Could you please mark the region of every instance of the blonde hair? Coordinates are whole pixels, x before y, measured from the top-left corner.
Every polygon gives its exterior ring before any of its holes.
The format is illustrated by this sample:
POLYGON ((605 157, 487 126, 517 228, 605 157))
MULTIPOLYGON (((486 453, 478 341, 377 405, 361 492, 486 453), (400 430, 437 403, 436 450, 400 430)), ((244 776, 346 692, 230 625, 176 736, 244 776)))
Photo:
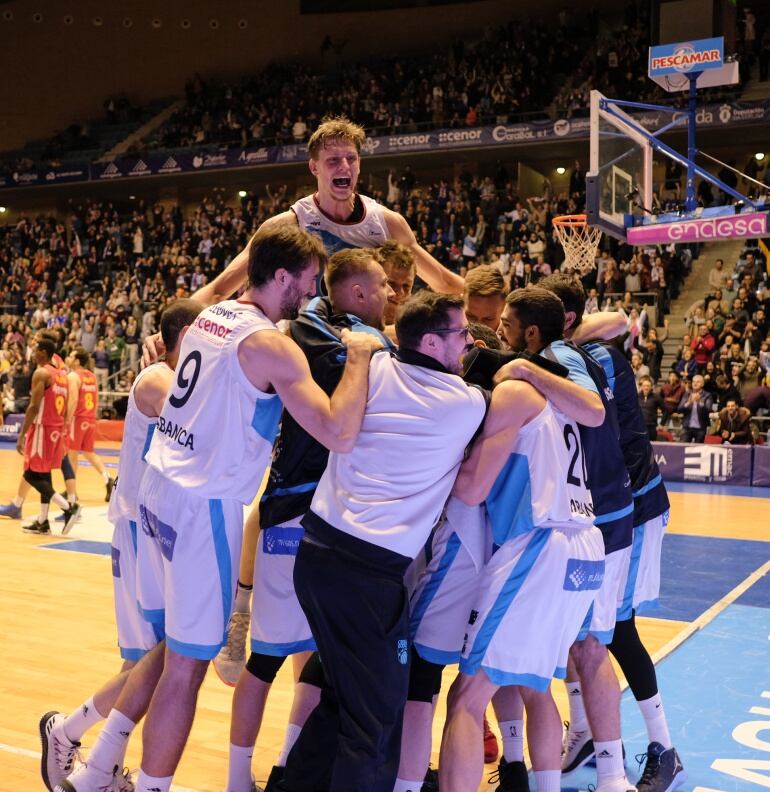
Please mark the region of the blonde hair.
POLYGON ((498 296, 502 298, 506 297, 507 291, 504 278, 498 270, 490 265, 481 265, 467 272, 465 283, 465 294, 468 296, 477 296, 481 297, 498 296))
POLYGON ((352 122, 346 116, 326 116, 310 137, 308 143, 308 150, 311 158, 317 161, 320 150, 336 142, 344 142, 353 144, 359 154, 366 137, 363 127, 352 122))
POLYGON ((412 252, 404 245, 392 239, 388 239, 379 247, 373 251, 376 259, 383 267, 388 272, 389 268, 412 271, 415 267, 414 258, 412 252))

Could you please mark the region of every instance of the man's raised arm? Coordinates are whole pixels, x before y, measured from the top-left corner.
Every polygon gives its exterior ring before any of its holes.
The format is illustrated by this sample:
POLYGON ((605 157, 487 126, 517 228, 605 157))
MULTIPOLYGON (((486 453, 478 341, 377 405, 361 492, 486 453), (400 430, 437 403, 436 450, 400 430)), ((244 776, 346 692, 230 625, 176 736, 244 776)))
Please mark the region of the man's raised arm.
MULTIPOLYGON (((253 236, 247 244, 215 279, 194 293, 194 299, 206 307, 222 301, 228 298, 240 288, 246 280, 248 268, 248 252, 253 236)), ((289 210, 266 220, 259 229, 268 229, 274 226, 297 222, 296 215, 289 210)))
POLYGON ((418 276, 424 281, 436 292, 463 295, 464 291, 464 280, 460 276, 446 268, 423 248, 419 245, 413 232, 404 218, 399 214, 388 209, 384 209, 389 235, 394 239, 409 249, 413 256, 418 276))
POLYGON ((495 376, 495 382, 500 383, 510 379, 520 379, 530 383, 538 390, 561 412, 584 426, 593 427, 601 425, 605 416, 604 406, 599 395, 565 378, 559 377, 524 359, 518 359, 504 365, 495 376))
POLYGON ((370 334, 343 332, 342 338, 347 347, 346 361, 342 379, 330 398, 312 379, 307 360, 295 343, 280 333, 263 331, 252 335, 241 343, 238 354, 239 360, 246 376, 255 384, 265 382, 265 372, 270 372, 268 378, 287 411, 307 432, 332 451, 344 453, 352 450, 362 423, 368 392, 368 369, 372 351, 382 345, 370 334))

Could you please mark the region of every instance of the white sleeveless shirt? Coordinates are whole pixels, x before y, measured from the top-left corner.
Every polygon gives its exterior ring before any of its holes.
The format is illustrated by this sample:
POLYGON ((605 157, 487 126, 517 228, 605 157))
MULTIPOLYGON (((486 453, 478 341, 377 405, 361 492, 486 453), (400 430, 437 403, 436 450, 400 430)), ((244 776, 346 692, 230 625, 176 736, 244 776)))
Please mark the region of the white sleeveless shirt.
POLYGON ((247 378, 238 360, 238 349, 241 342, 257 331, 277 329, 254 304, 229 300, 210 307, 199 314, 184 337, 176 370, 176 380, 163 406, 147 457, 148 463, 166 477, 200 497, 211 499, 233 499, 247 504, 253 500, 269 463, 282 409, 278 395, 260 392, 247 378))
POLYGON ((456 477, 465 449, 485 416, 486 401, 481 389, 467 385, 459 376, 404 362, 384 351, 373 355, 369 370, 368 397, 364 420, 353 450, 347 454, 331 453, 310 509, 332 526, 355 537, 407 557, 416 557, 437 522, 456 477))
POLYGON ((364 215, 360 221, 351 223, 334 221, 321 210, 313 194, 296 201, 291 207, 297 218, 300 228, 320 238, 328 254, 331 255, 341 249, 354 248, 373 248, 381 246, 390 236, 382 206, 372 199, 362 195, 358 196, 363 203, 364 215))
POLYGON ((159 362, 151 365, 139 372, 129 393, 119 460, 117 481, 108 505, 108 518, 113 524, 120 518, 137 521, 137 498, 142 477, 146 469, 146 457, 158 418, 146 416, 138 407, 135 398, 135 389, 147 373, 160 367, 168 368, 165 363, 159 362))
POLYGON ((502 545, 506 540, 540 527, 588 526, 593 524, 593 507, 591 493, 586 484, 585 463, 577 425, 547 403, 540 413, 520 429, 510 455, 485 501, 495 544, 502 545))

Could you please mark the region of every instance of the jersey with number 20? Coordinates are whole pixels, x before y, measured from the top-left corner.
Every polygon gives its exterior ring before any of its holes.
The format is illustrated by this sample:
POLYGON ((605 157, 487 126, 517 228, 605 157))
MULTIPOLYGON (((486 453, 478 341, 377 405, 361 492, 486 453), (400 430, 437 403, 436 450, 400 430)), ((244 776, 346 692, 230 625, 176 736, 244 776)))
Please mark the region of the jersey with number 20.
POLYGON ((233 499, 247 504, 253 500, 270 460, 282 408, 278 395, 261 392, 248 380, 238 360, 238 349, 241 342, 257 331, 277 329, 253 303, 229 300, 210 307, 200 313, 188 330, 183 340, 176 369, 175 381, 163 406, 146 461, 167 478, 199 497, 211 499, 233 499))

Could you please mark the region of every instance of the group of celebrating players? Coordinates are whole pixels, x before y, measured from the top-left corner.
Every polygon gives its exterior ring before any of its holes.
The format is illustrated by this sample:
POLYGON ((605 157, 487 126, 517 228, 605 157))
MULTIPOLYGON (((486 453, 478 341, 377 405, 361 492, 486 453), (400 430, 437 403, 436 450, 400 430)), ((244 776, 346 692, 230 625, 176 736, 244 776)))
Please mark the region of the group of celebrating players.
MULTIPOLYGON (((560 790, 562 778, 595 757, 599 792, 669 792, 687 779, 667 726, 652 661, 639 638, 634 614, 658 601, 661 542, 668 518, 668 500, 639 410, 633 371, 609 340, 626 326, 618 314, 583 315, 585 296, 578 280, 558 273, 527 290, 492 289, 496 272, 464 281, 423 251, 403 217, 356 193, 364 131, 343 118, 322 122, 307 146, 318 189, 266 223, 213 283, 165 310, 160 337, 147 342, 146 356, 165 355, 142 370, 129 396, 118 478, 111 500, 113 581, 123 670, 70 715, 49 712, 40 720, 43 780, 50 792, 168 792, 193 722, 198 691, 212 659, 221 678, 234 686, 226 792, 256 791, 251 762, 269 689, 286 657, 295 657, 295 696, 284 745, 266 784, 269 791, 473 792, 482 777, 485 711, 492 700, 503 738, 498 790, 529 790, 524 754, 524 710, 529 752, 537 792, 560 790), (620 730, 620 687, 608 654, 614 654, 641 709, 650 739, 636 785, 626 776, 620 730), (430 768, 432 721, 445 665, 460 664, 449 694, 438 773, 430 768), (121 770, 129 737, 143 717, 143 754, 137 781, 121 770), (565 734, 550 690, 551 678, 566 678, 571 717, 565 734), (106 720, 85 762, 77 763, 80 737, 102 718, 106 720), (266 492, 243 525, 243 506, 253 501, 269 468, 266 492), (248 624, 252 639, 248 660, 240 648, 248 624), (416 274, 431 288, 410 295, 416 274), (321 274, 326 294, 316 296, 321 274)), ((58 397, 43 341, 38 344, 43 400, 58 397)))

